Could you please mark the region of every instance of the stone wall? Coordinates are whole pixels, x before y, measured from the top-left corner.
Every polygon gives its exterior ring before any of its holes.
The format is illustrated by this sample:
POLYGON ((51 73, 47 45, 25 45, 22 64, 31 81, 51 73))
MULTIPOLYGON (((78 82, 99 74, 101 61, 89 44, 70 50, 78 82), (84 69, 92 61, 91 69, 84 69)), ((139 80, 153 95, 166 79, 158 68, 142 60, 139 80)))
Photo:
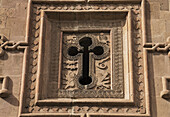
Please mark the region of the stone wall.
MULTIPOLYGON (((162 82, 162 77, 165 76, 170 76, 170 58, 165 54, 151 53, 149 56, 149 67, 150 65, 149 72, 150 79, 151 93, 151 97, 152 103, 151 101, 152 109, 152 116, 155 117, 168 117, 170 114, 169 107, 170 109, 170 102, 160 97, 160 92, 161 92, 163 87, 162 82)), ((148 0, 147 7, 147 13, 148 37, 148 41, 155 43, 162 43, 167 42, 167 39, 170 35, 169 29, 170 15, 170 1, 166 0, 148 0)))
MULTIPOLYGON (((20 97, 21 81, 22 76, 23 56, 23 51, 5 51, 4 56, 0 57, 0 76, 9 76, 9 85, 10 83, 9 90, 13 93, 6 98, 0 98, 0 117, 17 117, 19 112, 20 97)), ((152 117, 169 117, 170 113, 170 99, 165 99, 160 96, 161 91, 163 90, 162 77, 170 77, 170 59, 167 53, 150 52, 148 57, 149 75, 150 88, 151 108, 152 117)), ((27 4, 29 2, 26 0, 0 0, 0 34, 5 35, 8 40, 16 42, 21 41, 25 41, 26 29, 27 4)), ((147 6, 146 10, 147 14, 147 36, 148 42, 157 43, 168 43, 166 38, 170 37, 170 0, 147 0, 147 6)))
MULTIPOLYGON (((9 88, 12 92, 12 94, 7 98, 0 98, 0 117, 17 117, 18 113, 20 94, 21 83, 22 73, 23 53, 24 52, 18 51, 6 51, 4 56, 0 58, 0 76, 9 76, 10 78, 9 82, 10 86, 9 88)), ((25 40, 25 32, 26 22, 27 4, 27 0, 0 0, 0 33, 5 35, 8 40, 16 42, 25 40)))

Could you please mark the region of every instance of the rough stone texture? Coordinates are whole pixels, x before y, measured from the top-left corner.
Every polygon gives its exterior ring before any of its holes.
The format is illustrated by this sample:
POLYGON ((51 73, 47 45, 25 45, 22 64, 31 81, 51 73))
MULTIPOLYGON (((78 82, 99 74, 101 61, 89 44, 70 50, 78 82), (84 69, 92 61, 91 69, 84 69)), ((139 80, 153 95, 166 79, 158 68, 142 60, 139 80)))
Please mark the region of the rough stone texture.
MULTIPOLYGON (((9 88, 10 93, 9 97, 3 98, 0 97, 0 117, 17 117, 19 114, 19 106, 20 100, 21 89, 23 66, 23 60, 24 52, 16 50, 14 51, 5 51, 4 55, 0 57, 0 76, 9 76, 9 88)), ((155 52, 151 51, 148 55, 148 72, 149 84, 151 107, 151 117, 169 117, 170 113, 170 99, 165 99, 160 96, 161 92, 163 89, 162 77, 170 77, 170 56, 165 52, 155 52)), ((20 41, 25 41, 26 31, 26 26, 27 6, 28 0, 0 0, 0 34, 5 35, 8 40, 16 42, 16 43, 20 41)), ((147 43, 167 43, 167 38, 170 37, 170 0, 147 0, 146 6, 147 26, 147 43)), ((121 110, 121 108, 117 110, 113 108, 108 111, 107 108, 97 109, 94 107, 89 108, 85 106, 80 107, 74 107, 75 112, 90 112, 96 109, 99 113, 106 112, 120 112, 126 110, 121 110)), ((55 107, 50 109, 44 108, 40 109, 35 107, 39 111, 45 112, 49 111, 66 112, 71 113, 73 109, 64 107, 62 108, 55 107)), ((79 115, 74 115, 73 117, 79 117, 79 115)), ((92 115, 92 117, 96 117, 98 116, 92 115)), ((105 117, 105 115, 101 115, 101 117, 105 117)), ((110 2, 111 0, 105 0, 110 2)), ((65 116, 62 113, 61 116, 65 116)), ((86 115, 85 116, 91 117, 91 116, 86 115)), ((80 116, 84 117, 84 115, 80 115, 80 116)), ((76 0, 74 1, 80 1, 76 0)), ((65 1, 67 0, 62 0, 65 1)), ((84 0, 79 0, 82 1, 84 0)), ((92 1, 94 0, 89 0, 92 1)))
MULTIPOLYGON (((10 83, 9 89, 11 93, 8 98, 0 98, 0 117, 17 117, 18 115, 19 104, 20 96, 21 83, 22 73, 23 53, 24 52, 18 52, 13 51, 15 52, 5 52, 5 54, 4 56, 0 58, 0 75, 3 76, 9 76, 10 80, 9 81, 9 85, 10 83)), ((25 32, 26 20, 27 4, 27 0, 0 0, 0 34, 4 34, 8 40, 16 41, 24 41, 25 39, 25 32)))
MULTIPOLYGON (((155 117, 168 117, 170 113, 169 109, 167 108, 170 108, 170 100, 168 99, 164 99, 160 97, 160 92, 161 92, 163 87, 162 84, 162 77, 165 76, 170 76, 170 58, 165 54, 158 54, 154 53, 156 54, 150 54, 149 57, 150 61, 149 64, 150 68, 149 69, 150 73, 151 94, 152 116, 155 117)), ((149 0, 148 3, 148 9, 150 6, 150 13, 149 12, 147 13, 148 19, 147 17, 148 23, 148 25, 150 21, 150 26, 151 28, 148 34, 148 40, 155 43, 160 42, 166 42, 168 37, 170 36, 169 29, 169 12, 170 14, 168 3, 170 6, 170 1, 166 0, 149 0)))

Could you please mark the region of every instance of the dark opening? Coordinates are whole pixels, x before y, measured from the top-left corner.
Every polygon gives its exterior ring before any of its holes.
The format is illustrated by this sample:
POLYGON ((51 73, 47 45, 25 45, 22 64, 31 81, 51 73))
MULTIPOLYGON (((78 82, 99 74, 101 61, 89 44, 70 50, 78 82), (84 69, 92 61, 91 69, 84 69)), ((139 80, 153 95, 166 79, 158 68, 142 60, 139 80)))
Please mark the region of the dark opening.
POLYGON ((78 48, 76 47, 71 47, 68 49, 68 53, 70 56, 74 56, 78 54, 78 48))
POLYGON ((103 47, 99 46, 97 46, 93 49, 93 53, 97 55, 101 55, 105 52, 104 51, 103 47))
POLYGON ((167 82, 167 89, 170 90, 170 79, 168 79, 167 82))
POLYGON ((91 83, 92 82, 92 78, 90 77, 85 77, 87 78, 83 77, 80 77, 79 79, 79 83, 82 85, 87 85, 91 83))
POLYGON ((83 74, 82 77, 79 78, 79 83, 83 85, 87 85, 91 83, 92 82, 92 78, 90 77, 89 76, 89 56, 90 50, 89 52, 88 48, 92 43, 92 42, 91 38, 87 37, 83 38, 79 41, 79 43, 80 45, 84 47, 83 52, 83 72, 82 70, 83 74))
POLYGON ((96 55, 102 55, 104 52, 104 50, 102 46, 96 46, 93 50, 89 50, 89 46, 92 45, 92 39, 88 37, 83 37, 85 38, 80 39, 79 44, 84 48, 81 50, 79 52, 77 47, 73 47, 73 46, 68 49, 68 53, 70 56, 74 56, 78 54, 78 53, 82 53, 83 54, 83 58, 82 62, 83 60, 82 68, 83 66, 82 70, 83 68, 82 72, 82 76, 79 79, 79 83, 82 85, 87 85, 91 83, 92 82, 92 78, 89 75, 89 53, 92 52, 96 55))
MULTIPOLYGON (((79 43, 80 45, 84 47, 87 47, 91 45, 92 43, 92 42, 91 38, 87 37, 83 38, 79 41, 79 43)), ((87 50, 88 52, 88 49, 87 50)))
POLYGON ((3 79, 0 79, 0 89, 2 89, 3 79))

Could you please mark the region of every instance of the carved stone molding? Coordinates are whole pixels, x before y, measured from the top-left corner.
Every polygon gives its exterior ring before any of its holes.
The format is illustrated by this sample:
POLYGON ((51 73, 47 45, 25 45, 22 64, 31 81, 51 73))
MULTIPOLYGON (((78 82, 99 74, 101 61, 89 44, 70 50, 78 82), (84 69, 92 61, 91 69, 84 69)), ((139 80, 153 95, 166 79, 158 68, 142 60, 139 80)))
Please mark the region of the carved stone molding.
MULTIPOLYGON (((86 4, 86 2, 80 3, 64 2, 61 4, 57 1, 45 1, 41 2, 40 0, 29 1, 28 13, 27 30, 26 36, 30 43, 30 48, 26 50, 24 60, 25 64, 23 72, 20 109, 19 116, 23 117, 28 116, 34 117, 39 116, 51 116, 62 117, 70 116, 81 117, 116 116, 128 116, 133 117, 142 116, 146 117, 150 116, 149 94, 147 70, 147 53, 144 52, 143 46, 145 21, 145 1, 134 0, 130 2, 107 3, 99 4, 92 3, 86 4), (102 64, 106 61, 112 62, 108 65, 111 67, 111 72, 109 77, 112 77, 112 84, 117 83, 115 90, 111 89, 107 90, 95 90, 91 91, 81 90, 75 90, 69 89, 67 85, 65 86, 61 85, 62 81, 62 65, 70 65, 71 67, 64 66, 65 69, 76 69, 77 61, 68 60, 63 64, 63 50, 67 49, 61 46, 66 41, 63 41, 65 35, 70 32, 75 33, 76 31, 80 33, 97 33, 98 39, 107 45, 110 45, 110 59, 104 58, 100 61, 95 63, 101 63, 95 68, 99 67, 103 69, 106 67, 102 64), (101 22, 83 20, 84 18, 88 19, 89 14, 93 14, 90 17, 94 17, 101 22), (115 21, 122 20, 122 27, 115 26, 115 21), (106 41, 108 37, 112 39, 110 44, 106 41), (104 30, 109 32, 106 39, 104 30), (122 95, 113 95, 115 91, 122 95), (98 13, 102 13, 103 17, 101 18, 98 13), (115 16, 113 17, 109 17, 108 13, 115 16), (81 20, 80 22, 75 21, 76 18, 81 20), (80 97, 82 93, 84 93, 84 97, 80 97), (80 96, 76 97, 78 93, 80 96)), ((75 35, 69 35, 69 39, 75 39, 75 35)), ((107 79, 109 75, 105 74, 103 75, 107 79)), ((65 80, 69 81, 72 87, 73 85, 71 80, 65 80)), ((101 76, 97 79, 103 80, 101 76)))
POLYGON ((26 42, 21 42, 23 41, 16 42, 10 41, 2 34, 0 34, 0 56, 3 56, 4 55, 4 51, 7 50, 19 50, 20 51, 25 49, 28 45, 28 43, 26 42))
POLYGON ((9 77, 7 76, 3 77, 5 76, 0 76, 0 97, 5 98, 3 97, 8 97, 10 93, 8 88, 9 84, 9 77))
POLYGON ((151 43, 146 43, 144 44, 144 48, 145 48, 149 51, 163 53, 168 53, 169 58, 170 56, 170 37, 168 37, 167 40, 167 42, 163 43, 155 43, 157 44, 151 43))
POLYGON ((170 99, 170 77, 162 77, 162 81, 163 89, 161 92, 160 96, 165 99, 170 99))

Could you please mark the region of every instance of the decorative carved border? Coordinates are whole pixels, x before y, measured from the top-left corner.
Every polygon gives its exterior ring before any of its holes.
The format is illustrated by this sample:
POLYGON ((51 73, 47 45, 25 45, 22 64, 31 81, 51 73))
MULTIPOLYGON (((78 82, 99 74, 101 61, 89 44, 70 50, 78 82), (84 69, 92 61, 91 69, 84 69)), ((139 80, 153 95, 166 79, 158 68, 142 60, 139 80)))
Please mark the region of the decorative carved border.
POLYGON ((116 3, 125 3, 123 2, 130 3, 139 3, 142 1, 140 0, 101 0, 103 1, 99 0, 33 0, 31 1, 38 2, 48 2, 46 1, 51 2, 56 2, 61 3, 66 2, 70 3, 70 2, 74 3, 78 2, 82 3, 80 2, 85 3, 85 2, 92 3, 90 2, 95 3, 101 3, 105 2, 109 3, 107 2, 116 3))
MULTIPOLYGON (((52 10, 52 11, 47 8, 46 9, 41 11, 41 15, 40 26, 39 30, 40 30, 39 34, 40 32, 39 50, 37 47, 36 50, 37 52, 37 48, 40 56, 41 57, 38 57, 37 69, 37 73, 38 75, 36 84, 34 84, 34 88, 36 88, 36 92, 35 97, 36 101, 34 101, 38 104, 47 103, 51 102, 54 104, 60 103, 64 103, 64 102, 68 104, 73 103, 72 100, 68 99, 64 99, 64 101, 62 101, 63 99, 61 98, 68 98, 68 94, 70 98, 78 98, 78 95, 80 99, 78 99, 74 100, 74 102, 79 103, 85 102, 83 101, 85 100, 80 98, 82 98, 80 95, 82 94, 85 95, 89 94, 91 97, 88 97, 92 100, 88 100, 89 103, 120 103, 124 102, 129 103, 134 103, 133 80, 133 72, 132 51, 129 50, 132 50, 132 34, 131 36, 132 30, 132 14, 131 10, 127 10, 119 11, 121 13, 127 13, 127 17, 126 21, 128 25, 127 24, 127 28, 129 28, 129 32, 126 28, 128 38, 129 39, 125 38, 127 41, 126 45, 128 50, 129 51, 125 54, 128 54, 128 67, 127 71, 129 71, 125 74, 129 74, 127 73, 130 72, 130 75, 126 78, 129 85, 125 88, 129 87, 128 91, 126 91, 126 94, 130 92, 129 96, 126 96, 126 99, 123 98, 123 99, 116 98, 116 96, 121 98, 124 96, 120 93, 114 93, 116 92, 112 90, 104 91, 82 91, 82 92, 79 90, 74 91, 60 90, 55 91, 60 95, 59 98, 53 99, 44 99, 42 100, 40 96, 41 95, 40 90, 41 90, 40 87, 41 83, 40 83, 42 67, 41 68, 41 63, 44 61, 41 61, 42 57, 41 58, 42 54, 44 35, 43 36, 44 31, 43 29, 45 20, 46 18, 46 13, 52 12, 56 12, 58 13, 62 12, 69 13, 75 12, 76 11, 68 10, 52 10), (103 98, 106 96, 101 96, 101 94, 108 94, 108 97, 105 98, 111 98, 110 100, 103 98), (93 95, 98 96, 97 100, 94 98, 92 98, 93 95), (74 94, 78 94, 74 97, 71 96, 71 95, 74 94), (108 93, 110 93, 110 97, 109 95, 108 93)), ((66 23, 69 25, 63 28, 62 28, 61 32, 70 31, 71 31, 73 25, 69 24, 71 23, 66 23)), ((110 32, 112 36, 114 32, 114 30, 112 29, 112 25, 114 24, 109 25, 109 23, 107 23, 105 24, 110 26, 109 27, 107 30, 111 31, 110 32)), ((106 12, 108 11, 98 10, 96 11, 88 11, 89 12, 93 13, 98 12, 106 12)), ((85 30, 89 30, 89 28, 85 27, 79 30, 81 30, 81 31, 85 30)), ((118 12, 118 11, 111 10, 108 12, 113 12, 111 13, 118 12)), ((82 12, 86 13, 87 11, 81 11, 82 12)), ((97 27, 96 30, 99 30, 97 27)), ((61 79, 60 77, 57 79, 61 79)), ((83 97, 85 98, 89 98, 87 97, 83 97)), ((85 24, 88 25, 88 24, 89 23, 85 24)), ((60 42, 62 42, 61 39, 60 42)), ((117 84, 120 85, 120 83, 117 84)), ((120 76, 119 79, 121 78, 120 76)))
MULTIPOLYGON (((84 96, 84 97, 88 96, 85 94, 89 94, 90 95, 89 98, 96 97, 103 98, 101 97, 110 98, 115 98, 113 97, 119 98, 117 97, 123 98, 124 94, 122 93, 124 89, 123 88, 122 84, 123 84, 121 80, 123 80, 123 76, 120 72, 120 74, 117 74, 121 76, 119 76, 114 78, 115 80, 117 79, 121 79, 117 84, 117 86, 122 86, 117 89, 121 90, 121 92, 119 93, 115 92, 117 91, 112 89, 112 90, 103 91, 99 90, 101 91, 97 91, 93 90, 95 91, 90 90, 80 92, 82 91, 78 90, 74 91, 60 90, 56 89, 56 93, 55 93, 56 95, 53 96, 53 99, 55 96, 55 99, 58 92, 59 93, 59 97, 62 98, 62 97, 67 98, 72 97, 79 98, 77 97, 81 98, 84 96), (73 94, 78 94, 75 96, 71 95, 73 94), (104 95, 105 94, 106 94, 107 92, 108 96, 104 95), (81 95, 82 93, 83 95, 81 95), (96 94, 98 95, 95 95, 96 94)), ((72 30, 74 25, 71 23, 65 23, 69 25, 68 26, 66 25, 62 28, 61 32, 73 31, 73 32, 76 30, 72 30)), ((106 27, 108 27, 104 25, 105 23, 101 23, 103 25, 99 27, 98 28, 92 29, 86 28, 89 26, 81 26, 84 28, 80 29, 79 28, 79 32, 81 29, 81 31, 94 30, 92 31, 96 30, 101 31, 99 30, 102 26, 102 28, 106 27)), ((112 35, 113 35, 114 30, 113 32, 112 26, 115 26, 115 23, 111 22, 113 23, 108 23, 106 24, 109 24, 109 28, 103 30, 108 31, 109 31, 111 36, 112 35)), ((96 23, 93 23, 90 25, 94 26, 94 24, 98 24, 96 23)), ((58 80, 61 79, 59 76, 58 80)), ((54 90, 55 90, 55 88, 51 88, 54 90)), ((88 23, 84 24, 87 25, 88 25, 88 23)), ((41 38, 41 40, 45 40, 43 39, 41 38)), ((42 48, 44 47, 38 46, 42 48)), ((41 68, 40 66, 37 67, 41 68)), ((116 37, 115 41, 117 39, 116 37)), ((98 22, 99 26, 100 24, 100 23, 99 24, 98 22)), ((41 51, 40 54, 42 53, 41 51)), ((118 22, 120 22, 119 20, 118 22)), ((63 24, 65 24, 64 22, 63 24)), ((42 33, 41 31, 40 33, 42 33)), ((119 45, 121 45, 120 43, 119 45)), ((41 50, 40 48, 39 50, 41 50)), ((58 87, 60 87, 59 85, 58 87)), ((123 70, 123 67, 122 68, 123 70)), ((60 86, 60 83, 59 84, 60 86)))
POLYGON ((12 41, 8 41, 6 37, 4 36, 6 35, 0 34, 0 56, 3 56, 4 55, 4 51, 7 50, 19 50, 20 51, 25 49, 28 45, 28 43, 26 42, 21 41, 17 42, 17 43, 12 41))
POLYGON ((170 38, 168 38, 167 42, 163 43, 155 43, 157 44, 151 43, 145 43, 144 45, 144 49, 145 47, 148 51, 157 52, 164 53, 168 53, 169 58, 170 56, 170 38))
POLYGON ((169 58, 170 56, 170 37, 168 37, 166 42, 164 43, 144 43, 144 49, 145 47, 148 51, 153 52, 166 53, 168 53, 169 58))
POLYGON ((128 114, 124 115, 120 114, 111 114, 107 113, 107 114, 100 113, 100 115, 95 113, 93 114, 79 114, 81 115, 77 114, 62 114, 64 113, 58 114, 60 113, 56 114, 51 114, 53 113, 49 114, 33 114, 35 115, 29 114, 23 114, 19 117, 151 117, 149 115, 145 115, 137 114, 139 115, 135 114, 128 114))
MULTIPOLYGON (((132 23, 135 29, 131 33, 133 32, 134 38, 133 43, 133 47, 136 51, 130 54, 136 55, 133 59, 138 63, 133 65, 135 71, 132 72, 136 74, 131 74, 129 75, 134 76, 133 81, 130 81, 135 84, 136 89, 131 88, 130 90, 135 92, 130 96, 134 96, 135 103, 129 105, 129 104, 125 107, 118 104, 118 106, 108 105, 106 107, 102 105, 98 107, 94 105, 90 107, 78 105, 74 106, 70 103, 72 107, 62 105, 54 106, 49 106, 45 105, 39 106, 35 104, 35 85, 37 73, 37 64, 39 40, 40 34, 39 36, 40 26, 40 9, 44 10, 48 9, 42 5, 36 7, 32 6, 32 0, 30 0, 29 3, 28 11, 27 26, 26 39, 32 44, 29 50, 28 47, 24 55, 24 62, 23 77, 21 95, 20 107, 19 112, 19 116, 56 116, 60 116, 60 113, 65 113, 65 117, 66 116, 70 115, 66 113, 89 113, 85 116, 92 117, 99 116, 98 113, 102 116, 110 117, 113 116, 141 116, 145 117, 150 115, 150 109, 148 84, 147 61, 147 52, 145 48, 142 49, 140 45, 141 45, 142 41, 141 39, 142 37, 145 44, 146 36, 146 32, 145 28, 146 24, 145 17, 145 0, 141 1, 141 8, 137 5, 138 6, 127 4, 122 6, 118 4, 114 5, 110 4, 106 4, 93 6, 87 5, 81 7, 81 4, 76 4, 75 9, 74 10, 79 12, 79 10, 91 10, 96 11, 100 10, 106 12, 111 10, 119 12, 129 9, 132 9, 134 15, 136 16, 131 23, 132 23), (32 13, 36 14, 37 17, 30 18, 32 13), (27 62, 29 56, 33 57, 27 62), (33 30, 28 26, 33 25, 33 30), (28 54, 34 52, 34 55, 28 54), (142 25, 142 29, 140 29, 140 25, 142 25), (30 75, 25 71, 29 71, 30 75), (24 92, 29 93, 25 95, 24 92), (142 35, 139 35, 141 31, 142 35), (139 18, 141 14, 141 19, 139 18)), ((53 5, 48 8, 54 10, 56 9, 62 11, 60 12, 67 10, 71 8, 73 11, 72 7, 63 7, 59 6, 55 7, 53 5)), ((39 3, 41 0, 35 0, 33 3, 39 3)), ((121 102, 122 103, 127 104, 126 100, 121 102)), ((47 99, 52 104, 54 102, 47 99)), ((140 0, 136 0, 138 4, 139 1, 140 0)), ((66 101, 62 100, 61 103, 66 101)), ((84 103, 84 100, 81 101, 84 103)), ((47 2, 50 3, 50 1, 47 2)), ((116 105, 116 100, 115 103, 116 105)))
POLYGON ((19 117, 89 117, 84 114, 71 114, 59 113, 55 114, 55 113, 48 114, 40 113, 38 114, 33 114, 35 115, 29 114, 23 114, 19 117))

